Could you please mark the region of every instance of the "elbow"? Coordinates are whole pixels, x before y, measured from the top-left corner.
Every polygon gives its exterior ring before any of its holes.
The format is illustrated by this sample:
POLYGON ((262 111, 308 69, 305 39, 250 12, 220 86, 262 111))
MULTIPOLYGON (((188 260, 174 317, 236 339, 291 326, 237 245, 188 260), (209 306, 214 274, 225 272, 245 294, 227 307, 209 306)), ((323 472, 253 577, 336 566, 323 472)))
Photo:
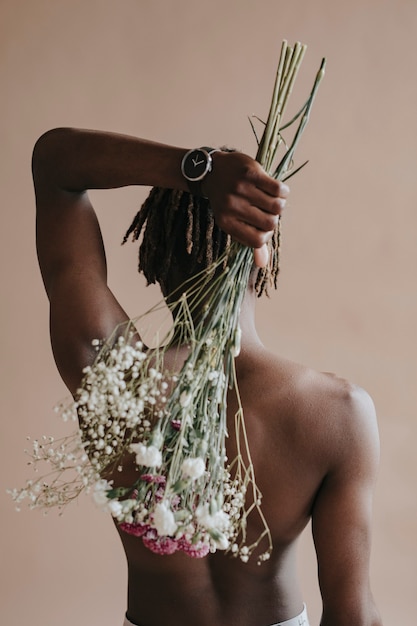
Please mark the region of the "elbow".
POLYGON ((58 175, 60 165, 64 151, 64 147, 68 144, 68 140, 75 131, 70 128, 54 128, 44 133, 39 137, 34 146, 32 156, 32 172, 35 188, 47 177, 49 181, 58 175))
POLYGON ((60 145, 67 135, 72 130, 65 128, 54 128, 43 133, 37 140, 33 150, 32 161, 35 165, 41 160, 55 151, 57 146, 60 145))

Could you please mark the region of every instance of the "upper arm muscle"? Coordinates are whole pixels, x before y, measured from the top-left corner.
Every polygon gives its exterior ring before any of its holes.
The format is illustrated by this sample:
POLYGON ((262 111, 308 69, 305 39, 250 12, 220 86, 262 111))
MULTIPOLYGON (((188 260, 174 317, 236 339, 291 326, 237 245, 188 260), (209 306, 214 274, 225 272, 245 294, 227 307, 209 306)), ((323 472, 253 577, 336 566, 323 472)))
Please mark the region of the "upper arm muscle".
POLYGON ((323 599, 324 617, 322 624, 333 623, 344 624, 356 623, 361 624, 369 621, 361 621, 364 615, 374 610, 369 587, 369 571, 372 498, 379 457, 379 446, 376 422, 372 401, 364 392, 358 391, 353 394, 345 415, 341 416, 342 427, 336 456, 338 460, 329 471, 317 495, 313 511, 313 532, 318 560, 320 586, 323 599))
POLYGON ((40 266, 50 305, 51 340, 56 363, 64 381, 73 393, 82 378, 82 370, 94 357, 90 340, 108 336, 117 324, 128 318, 107 286, 106 261, 100 228, 94 211, 86 192, 69 192, 38 181, 36 188, 37 212, 37 247, 40 266))

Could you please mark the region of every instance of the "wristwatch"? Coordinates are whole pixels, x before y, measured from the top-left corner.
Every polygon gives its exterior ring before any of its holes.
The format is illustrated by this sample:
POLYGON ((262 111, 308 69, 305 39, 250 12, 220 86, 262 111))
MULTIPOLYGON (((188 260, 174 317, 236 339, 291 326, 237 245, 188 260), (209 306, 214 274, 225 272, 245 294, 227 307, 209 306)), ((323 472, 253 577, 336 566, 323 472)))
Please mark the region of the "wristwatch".
POLYGON ((183 157, 181 165, 181 171, 186 180, 191 193, 196 196, 203 196, 201 185, 207 174, 212 171, 212 154, 219 150, 208 147, 201 147, 201 148, 189 150, 183 157))

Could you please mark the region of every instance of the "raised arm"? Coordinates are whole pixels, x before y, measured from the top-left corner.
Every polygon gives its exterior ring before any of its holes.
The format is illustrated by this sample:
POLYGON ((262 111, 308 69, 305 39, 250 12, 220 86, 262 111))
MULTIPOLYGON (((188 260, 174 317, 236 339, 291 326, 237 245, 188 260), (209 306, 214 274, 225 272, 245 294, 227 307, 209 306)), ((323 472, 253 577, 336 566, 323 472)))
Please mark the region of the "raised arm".
POLYGON ((355 390, 344 404, 341 422, 343 437, 339 437, 339 445, 335 447, 333 466, 324 481, 317 496, 313 512, 313 533, 318 561, 319 580, 323 603, 321 626, 382 626, 382 622, 374 604, 370 590, 369 575, 372 499, 379 458, 379 443, 375 413, 372 401, 363 390, 355 390))
MULTIPOLYGON (((108 336, 116 325, 126 320, 127 316, 107 286, 105 255, 99 225, 87 193, 88 189, 103 189, 134 185, 155 185, 170 188, 187 189, 187 184, 181 173, 181 160, 187 149, 169 146, 128 136, 102 132, 71 129, 55 129, 42 136, 35 146, 33 156, 33 175, 35 187, 37 211, 37 247, 40 266, 51 309, 51 340, 56 362, 64 381, 72 392, 77 388, 84 368, 94 357, 91 347, 91 339, 108 336)), ((209 199, 219 226, 240 242, 259 249, 268 238, 284 205, 288 190, 285 185, 270 178, 254 160, 244 154, 216 152, 213 156, 213 170, 206 179, 204 189, 209 199)))

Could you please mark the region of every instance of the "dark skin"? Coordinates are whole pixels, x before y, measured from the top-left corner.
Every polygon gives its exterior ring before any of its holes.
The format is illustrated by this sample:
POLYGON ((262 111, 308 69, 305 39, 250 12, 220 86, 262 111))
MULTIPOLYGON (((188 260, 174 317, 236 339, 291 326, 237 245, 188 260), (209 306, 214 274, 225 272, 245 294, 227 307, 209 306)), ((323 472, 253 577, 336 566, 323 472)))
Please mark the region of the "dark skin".
MULTIPOLYGON (((366 392, 335 376, 315 372, 271 354, 262 344, 255 327, 254 314, 256 297, 251 279, 241 312, 242 350, 235 363, 257 483, 263 495, 263 511, 270 527, 274 549, 270 560, 258 567, 255 557, 246 564, 220 552, 201 559, 193 559, 180 552, 170 556, 158 556, 145 549, 140 539, 119 531, 128 561, 128 618, 141 626, 159 626, 165 622, 174 626, 265 626, 294 617, 302 611, 303 600, 295 569, 297 539, 311 518, 318 563, 318 574, 323 603, 321 626, 378 626, 382 624, 372 598, 369 583, 370 533, 372 496, 380 454, 374 406, 366 392)), ((42 136, 34 149, 33 168, 37 207, 37 242, 40 267, 50 303, 52 348, 59 372, 70 391, 74 394, 82 379, 82 369, 94 359, 91 340, 108 336, 127 316, 107 285, 105 255, 99 225, 86 190, 97 188, 113 188, 128 185, 151 185, 187 189, 179 167, 186 150, 115 134, 59 128, 42 136)), ((203 184, 219 226, 238 241, 255 249, 255 263, 265 264, 265 245, 285 204, 289 188, 270 178, 252 158, 239 153, 214 153, 214 169, 203 184)), ((236 450, 232 419, 238 403, 231 391, 228 406, 229 431, 228 456, 232 459, 236 450)), ((181 367, 181 351, 167 356, 167 367, 181 367)), ((260 534, 259 520, 249 518, 249 539, 260 534)), ((128 466, 119 481, 129 478, 128 466)))

